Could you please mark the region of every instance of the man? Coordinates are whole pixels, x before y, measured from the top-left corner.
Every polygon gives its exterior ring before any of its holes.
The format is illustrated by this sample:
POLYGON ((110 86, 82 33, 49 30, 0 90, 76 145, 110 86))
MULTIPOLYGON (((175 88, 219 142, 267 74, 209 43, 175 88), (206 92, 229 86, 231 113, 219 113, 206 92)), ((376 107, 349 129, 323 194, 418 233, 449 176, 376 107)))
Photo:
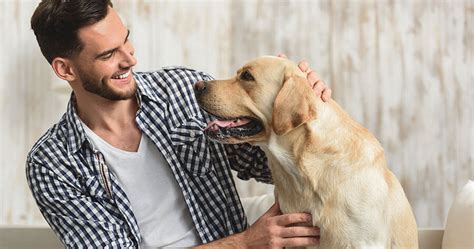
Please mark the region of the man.
MULTIPOLYGON (((207 140, 202 131, 210 117, 200 111, 192 92, 193 82, 212 79, 207 74, 184 68, 170 68, 148 73, 136 73, 131 70, 136 63, 133 46, 128 39, 129 33, 112 7, 110 0, 43 0, 32 15, 31 24, 42 52, 59 78, 69 82, 73 90, 66 112, 60 121, 45 133, 33 147, 28 156, 26 170, 28 183, 41 212, 53 230, 67 247, 107 247, 118 248, 141 247, 187 247, 202 244, 202 248, 245 247, 264 248, 318 244, 318 228, 293 224, 311 221, 310 214, 281 214, 276 204, 254 224, 247 228, 246 218, 230 173, 231 166, 243 180, 252 177, 265 182, 272 182, 264 154, 258 148, 247 145, 232 146, 218 144, 207 140)), ((316 92, 326 99, 332 94, 312 71, 308 77, 316 92)), ((301 63, 302 70, 309 70, 306 63, 301 63)))

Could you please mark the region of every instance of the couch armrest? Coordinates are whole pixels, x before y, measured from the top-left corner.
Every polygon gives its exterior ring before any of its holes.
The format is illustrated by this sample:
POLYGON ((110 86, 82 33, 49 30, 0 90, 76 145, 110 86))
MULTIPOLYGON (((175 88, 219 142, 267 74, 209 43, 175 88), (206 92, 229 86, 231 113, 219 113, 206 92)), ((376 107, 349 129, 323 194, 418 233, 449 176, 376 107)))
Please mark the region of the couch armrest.
POLYGON ((23 226, 0 226, 0 248, 4 249, 29 249, 33 248, 38 249, 60 249, 64 247, 49 227, 23 226))
POLYGON ((444 230, 440 229, 427 229, 421 228, 418 230, 419 248, 420 249, 441 249, 442 247, 442 242, 443 238, 444 230))

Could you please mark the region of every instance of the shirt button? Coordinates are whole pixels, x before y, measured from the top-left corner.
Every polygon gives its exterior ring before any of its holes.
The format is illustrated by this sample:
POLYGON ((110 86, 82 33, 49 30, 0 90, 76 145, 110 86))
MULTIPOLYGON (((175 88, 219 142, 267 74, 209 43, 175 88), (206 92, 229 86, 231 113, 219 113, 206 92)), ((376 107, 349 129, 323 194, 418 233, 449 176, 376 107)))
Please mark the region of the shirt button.
POLYGON ((196 135, 194 131, 191 131, 190 134, 191 137, 195 137, 195 135, 196 135))

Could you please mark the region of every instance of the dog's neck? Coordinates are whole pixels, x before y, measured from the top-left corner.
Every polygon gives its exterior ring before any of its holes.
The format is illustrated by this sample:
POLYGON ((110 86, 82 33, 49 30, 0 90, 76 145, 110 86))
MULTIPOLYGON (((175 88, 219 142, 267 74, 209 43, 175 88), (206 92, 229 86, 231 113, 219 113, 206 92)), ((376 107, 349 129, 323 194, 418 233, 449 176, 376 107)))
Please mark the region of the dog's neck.
MULTIPOLYGON (((378 154, 382 152, 381 147, 377 140, 370 134, 368 130, 353 120, 336 102, 329 100, 328 102, 316 101, 317 113, 315 118, 303 124, 289 132, 283 135, 278 135, 273 132, 271 132, 267 141, 256 144, 265 150, 265 152, 275 157, 284 168, 290 173, 295 171, 295 167, 290 168, 290 164, 294 165, 300 171, 309 169, 300 168, 303 166, 314 167, 316 166, 307 165, 307 158, 311 157, 311 162, 318 161, 322 161, 326 158, 339 157, 343 159, 352 151, 355 145, 362 154, 349 156, 360 156, 362 160, 373 160, 378 154)), ((322 166, 332 166, 323 164, 322 166)))
POLYGON ((267 157, 269 166, 275 187, 275 192, 278 196, 280 207, 283 213, 300 212, 311 212, 315 218, 315 225, 319 225, 319 214, 314 213, 315 210, 320 210, 323 204, 322 201, 315 201, 321 199, 311 186, 314 183, 308 178, 304 168, 300 162, 301 159, 296 152, 301 144, 290 144, 285 142, 288 136, 304 136, 305 132, 288 134, 284 136, 278 136, 272 132, 268 141, 259 145, 265 153, 267 157))
MULTIPOLYGON (((359 156, 350 154, 347 150, 356 143, 360 147, 362 160, 372 160, 370 155, 380 154, 379 146, 377 140, 362 140, 356 135, 361 133, 361 129, 365 129, 347 116, 347 114, 333 101, 322 104, 318 103, 317 114, 316 118, 281 136, 271 132, 267 141, 257 144, 266 152, 276 191, 280 197, 282 211, 286 212, 319 210, 318 205, 324 205, 325 200, 331 193, 331 189, 335 183, 333 179, 345 180, 341 177, 331 177, 340 174, 341 170, 346 171, 357 170, 351 168, 350 162, 355 159, 348 156, 359 156), (318 202, 305 203, 305 199, 312 200, 321 200, 318 202), (283 203, 289 202, 290 198, 292 203, 283 203), (291 196, 298 196, 297 199, 291 196), (333 162, 338 162, 337 166, 333 162)), ((349 176, 352 174, 343 174, 349 176)))

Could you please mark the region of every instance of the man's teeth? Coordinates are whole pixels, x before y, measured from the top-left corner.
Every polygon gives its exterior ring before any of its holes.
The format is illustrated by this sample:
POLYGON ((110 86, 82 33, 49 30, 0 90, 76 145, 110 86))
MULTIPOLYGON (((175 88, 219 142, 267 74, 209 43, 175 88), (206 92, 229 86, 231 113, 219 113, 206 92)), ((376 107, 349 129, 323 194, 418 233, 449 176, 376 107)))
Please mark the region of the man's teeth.
POLYGON ((127 78, 130 74, 131 71, 129 71, 123 74, 112 77, 112 78, 117 79, 123 79, 127 78))

